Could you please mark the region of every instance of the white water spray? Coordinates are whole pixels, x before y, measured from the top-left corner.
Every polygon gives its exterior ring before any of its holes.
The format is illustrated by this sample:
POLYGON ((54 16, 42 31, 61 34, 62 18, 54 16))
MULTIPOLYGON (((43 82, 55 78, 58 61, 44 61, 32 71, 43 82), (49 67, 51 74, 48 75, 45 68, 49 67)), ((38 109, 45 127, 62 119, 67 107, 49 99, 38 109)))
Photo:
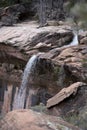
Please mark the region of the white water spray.
POLYGON ((38 57, 35 55, 31 57, 26 66, 24 72, 22 81, 21 86, 18 93, 17 92, 17 96, 16 94, 15 96, 13 107, 13 111, 15 109, 23 109, 24 107, 25 100, 26 96, 26 91, 27 87, 30 74, 34 71, 38 57))

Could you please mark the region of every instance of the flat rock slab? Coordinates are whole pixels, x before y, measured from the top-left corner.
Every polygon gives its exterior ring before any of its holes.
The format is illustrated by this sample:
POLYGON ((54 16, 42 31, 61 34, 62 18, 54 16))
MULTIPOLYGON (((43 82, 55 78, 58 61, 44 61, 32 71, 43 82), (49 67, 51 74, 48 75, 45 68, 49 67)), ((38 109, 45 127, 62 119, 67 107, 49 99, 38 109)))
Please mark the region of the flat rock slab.
POLYGON ((48 26, 39 28, 39 24, 35 21, 27 21, 19 24, 17 24, 13 26, 4 27, 0 28, 0 43, 5 42, 3 43, 9 44, 19 49, 20 50, 24 50, 25 53, 29 53, 33 48, 34 51, 36 47, 37 50, 37 48, 42 47, 40 43, 45 43, 44 45, 49 49, 53 48, 57 46, 61 46, 67 44, 69 44, 71 40, 72 42, 73 34, 71 30, 70 32, 70 28, 72 27, 66 25, 60 26, 48 26), (39 44, 38 45, 38 46, 35 45, 39 44), (53 44, 54 43, 56 44, 53 44), (51 46, 53 47, 50 47, 51 46))
POLYGON ((76 94, 79 87, 83 85, 85 85, 85 83, 80 82, 76 82, 78 83, 75 83, 66 88, 64 88, 57 94, 53 97, 47 101, 47 108, 49 108, 59 104, 61 102, 73 94, 74 96, 76 94))

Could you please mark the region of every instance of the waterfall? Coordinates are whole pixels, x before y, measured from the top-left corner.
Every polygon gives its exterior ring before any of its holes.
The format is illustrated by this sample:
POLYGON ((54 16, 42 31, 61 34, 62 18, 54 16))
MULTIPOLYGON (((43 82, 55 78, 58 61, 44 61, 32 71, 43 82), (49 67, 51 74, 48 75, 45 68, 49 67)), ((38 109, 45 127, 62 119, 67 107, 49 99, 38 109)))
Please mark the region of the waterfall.
POLYGON ((68 46, 72 46, 77 45, 79 44, 78 35, 79 34, 84 32, 83 29, 80 29, 78 32, 74 31, 73 30, 74 37, 72 41, 68 46))
POLYGON ((77 33, 74 32, 74 37, 72 41, 69 45, 70 46, 78 45, 78 37, 77 33))
POLYGON ((37 55, 33 55, 28 62, 26 66, 24 71, 23 76, 22 82, 20 88, 18 92, 15 96, 13 107, 13 111, 15 109, 23 109, 24 108, 24 104, 26 99, 26 91, 28 83, 29 78, 32 72, 33 74, 34 72, 37 60, 38 59, 37 55))

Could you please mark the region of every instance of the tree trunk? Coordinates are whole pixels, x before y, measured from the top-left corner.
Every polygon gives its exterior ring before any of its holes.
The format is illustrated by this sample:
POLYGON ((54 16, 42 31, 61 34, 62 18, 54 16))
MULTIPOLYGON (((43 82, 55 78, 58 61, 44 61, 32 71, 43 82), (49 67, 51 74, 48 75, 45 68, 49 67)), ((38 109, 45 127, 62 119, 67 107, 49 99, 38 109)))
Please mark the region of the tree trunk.
POLYGON ((57 20, 62 20, 64 17, 64 9, 63 8, 64 0, 57 0, 57 10, 58 12, 57 13, 58 17, 57 15, 57 20))
POLYGON ((46 23, 46 0, 40 0, 40 9, 39 14, 40 22, 41 26, 44 26, 46 23))
POLYGON ((47 18, 53 20, 53 19, 60 20, 64 19, 64 9, 63 8, 64 0, 40 0, 39 3, 40 1, 39 6, 39 17, 40 23, 41 25, 39 26, 44 26, 46 24, 47 20, 47 18), (50 9, 50 13, 49 11, 50 9))

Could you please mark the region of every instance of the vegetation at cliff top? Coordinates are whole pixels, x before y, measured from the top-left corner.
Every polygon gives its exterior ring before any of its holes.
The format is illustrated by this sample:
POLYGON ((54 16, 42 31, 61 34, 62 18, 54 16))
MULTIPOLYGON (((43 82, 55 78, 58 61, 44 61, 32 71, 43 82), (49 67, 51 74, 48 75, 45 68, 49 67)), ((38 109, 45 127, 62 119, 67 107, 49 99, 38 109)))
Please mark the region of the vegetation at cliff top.
POLYGON ((4 7, 15 4, 22 3, 31 2, 31 0, 0 0, 0 7, 4 7))

